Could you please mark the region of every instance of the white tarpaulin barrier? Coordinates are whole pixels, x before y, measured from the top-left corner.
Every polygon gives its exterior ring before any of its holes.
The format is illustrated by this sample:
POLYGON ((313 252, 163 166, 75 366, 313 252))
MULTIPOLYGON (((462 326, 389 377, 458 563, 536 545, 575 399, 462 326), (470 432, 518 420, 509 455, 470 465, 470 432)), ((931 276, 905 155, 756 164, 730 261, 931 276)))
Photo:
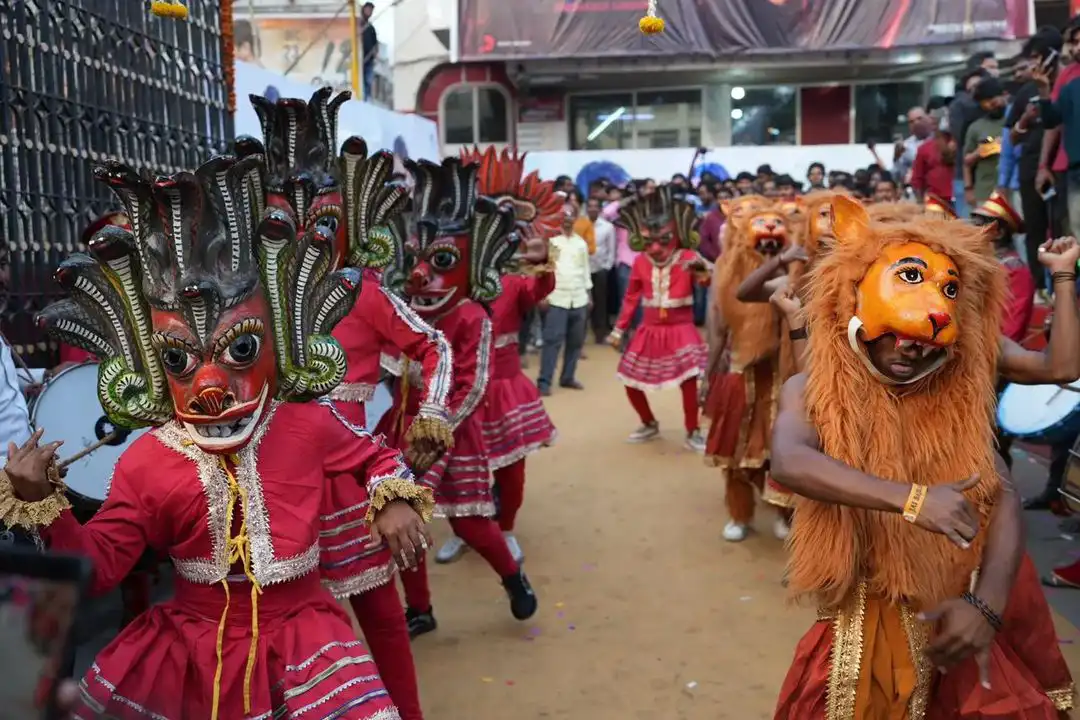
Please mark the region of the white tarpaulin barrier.
MULTIPOLYGON (((351 100, 340 107, 338 136, 339 142, 352 135, 362 136, 367 142, 370 150, 387 149, 407 158, 437 161, 441 160, 436 123, 420 116, 398 113, 367 103, 351 100)), ((273 72, 239 60, 236 64, 236 86, 237 108, 235 115, 235 135, 261 137, 261 129, 257 116, 248 99, 250 93, 270 97, 291 97, 308 99, 317 88, 294 81, 273 72)))

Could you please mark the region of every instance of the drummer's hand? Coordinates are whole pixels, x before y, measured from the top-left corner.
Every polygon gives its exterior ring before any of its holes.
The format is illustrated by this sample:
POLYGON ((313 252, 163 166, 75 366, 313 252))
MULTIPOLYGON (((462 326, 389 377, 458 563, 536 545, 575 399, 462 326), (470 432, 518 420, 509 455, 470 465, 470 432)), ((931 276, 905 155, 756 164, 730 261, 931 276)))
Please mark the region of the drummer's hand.
POLYGON ((395 500, 386 504, 375 516, 370 528, 371 543, 368 547, 378 547, 385 539, 399 568, 403 570, 417 567, 419 560, 432 542, 422 518, 406 500, 395 500))
POLYGON ((960 548, 967 549, 979 530, 979 516, 962 492, 975 487, 980 481, 977 473, 966 480, 951 484, 928 487, 927 496, 915 520, 915 524, 925 529, 945 535, 960 548))
POLYGON ((27 502, 37 502, 51 495, 56 490, 48 479, 47 470, 54 460, 56 451, 64 442, 58 441, 39 446, 39 441, 44 431, 43 427, 36 431, 22 447, 18 447, 13 443, 9 443, 7 461, 4 470, 12 484, 16 497, 27 502))
POLYGON ((25 386, 23 390, 23 394, 27 400, 35 399, 40 393, 44 386, 40 383, 32 383, 25 386))
POLYGON ((1048 240, 1039 247, 1038 254, 1039 262, 1053 272, 1076 272, 1077 264, 1080 259, 1080 245, 1074 237, 1063 237, 1053 240, 1048 240))

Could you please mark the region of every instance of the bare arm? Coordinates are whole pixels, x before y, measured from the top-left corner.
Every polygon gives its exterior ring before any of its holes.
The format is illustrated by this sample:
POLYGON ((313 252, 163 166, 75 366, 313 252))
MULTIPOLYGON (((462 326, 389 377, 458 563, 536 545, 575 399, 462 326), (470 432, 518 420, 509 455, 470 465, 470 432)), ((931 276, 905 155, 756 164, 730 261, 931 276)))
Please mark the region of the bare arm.
POLYGON ((779 254, 768 260, 747 276, 737 289, 736 296, 740 302, 768 302, 773 293, 785 285, 787 281, 786 275, 781 274, 785 266, 784 260, 779 254))
POLYGON ((1042 352, 1029 351, 1010 339, 1002 337, 999 371, 1007 380, 1020 384, 1068 384, 1080 379, 1080 315, 1078 311, 1075 284, 1072 280, 1055 282, 1053 328, 1047 349, 1042 352))
POLYGON ((772 440, 771 473, 775 479, 796 494, 822 502, 896 513, 902 513, 911 485, 886 481, 861 472, 824 454, 821 450, 818 434, 807 418, 803 398, 807 376, 800 374, 794 376, 785 383, 781 391, 778 414, 774 424, 772 440))
POLYGON ((709 350, 705 376, 706 380, 721 371, 721 362, 726 346, 726 326, 718 305, 717 299, 721 290, 718 280, 720 273, 714 269, 710 301, 707 306, 706 329, 706 339, 709 350))
POLYGON ((978 579, 974 594, 984 600, 999 616, 1004 613, 1025 549, 1021 501, 1004 461, 998 456, 997 469, 1000 479, 1000 487, 991 516, 978 579))

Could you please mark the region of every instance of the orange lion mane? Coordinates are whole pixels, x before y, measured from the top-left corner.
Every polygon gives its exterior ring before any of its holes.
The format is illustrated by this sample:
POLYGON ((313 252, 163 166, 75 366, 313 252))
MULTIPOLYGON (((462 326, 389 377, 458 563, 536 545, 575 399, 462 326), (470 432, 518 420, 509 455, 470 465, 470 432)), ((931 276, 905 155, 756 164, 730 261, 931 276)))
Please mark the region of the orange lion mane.
POLYGON ((1006 290, 1003 274, 982 231, 961 222, 924 218, 904 224, 872 223, 866 211, 856 202, 842 197, 833 199, 835 245, 810 269, 806 297, 810 357, 804 397, 807 416, 818 432, 823 453, 856 469, 893 482, 931 485, 953 483, 979 473, 981 482, 966 494, 983 515, 982 527, 970 550, 960 550, 950 540, 907 523, 901 516, 799 499, 790 538, 789 587, 796 598, 813 596, 825 607, 838 607, 863 579, 873 595, 923 608, 963 592, 981 558, 986 526, 999 487, 993 435, 1000 320, 1006 290), (908 242, 922 243, 951 257, 959 269, 962 284, 957 315, 960 331, 953 358, 937 371, 909 386, 888 386, 873 378, 848 344, 847 325, 856 310, 856 286, 887 245, 908 242))
POLYGON ((728 243, 714 272, 718 273, 716 284, 719 290, 715 301, 725 327, 732 330, 732 370, 741 370, 762 359, 769 357, 780 349, 780 316, 770 303, 744 303, 737 299, 737 288, 750 274, 765 263, 767 259, 754 249, 755 237, 747 230, 754 219, 765 214, 783 216, 777 207, 771 204, 764 204, 748 215, 744 223, 735 228, 728 237, 728 243))
POLYGON ((868 213, 872 221, 883 223, 902 223, 916 221, 925 216, 925 208, 921 205, 909 202, 893 202, 889 203, 878 203, 869 206, 868 213))
POLYGON ((800 227, 797 239, 802 245, 809 259, 807 262, 797 261, 790 264, 788 275, 791 286, 801 293, 801 285, 809 266, 813 264, 821 247, 822 239, 817 230, 816 222, 818 213, 822 206, 829 204, 838 193, 827 190, 819 190, 808 194, 802 198, 802 216, 800 220, 800 227))

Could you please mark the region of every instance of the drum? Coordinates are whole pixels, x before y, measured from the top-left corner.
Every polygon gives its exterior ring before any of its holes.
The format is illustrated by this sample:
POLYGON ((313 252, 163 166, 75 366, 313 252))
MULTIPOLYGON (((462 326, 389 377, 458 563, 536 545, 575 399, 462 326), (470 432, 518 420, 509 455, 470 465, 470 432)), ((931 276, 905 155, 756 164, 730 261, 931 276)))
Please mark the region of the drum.
POLYGON ((62 461, 99 442, 115 432, 115 436, 67 466, 65 480, 76 517, 82 524, 90 519, 105 500, 107 486, 115 465, 124 449, 148 429, 131 431, 113 426, 105 415, 97 397, 98 367, 97 363, 85 363, 67 368, 47 381, 30 407, 31 427, 44 429, 43 442, 65 441, 57 453, 62 461))
POLYGON ((1016 438, 1037 444, 1049 445, 1062 440, 1068 440, 1080 426, 1080 381, 1067 386, 1049 385, 1025 385, 1009 384, 999 398, 997 416, 999 426, 1003 432, 1016 438))
POLYGON ((1073 514, 1080 514, 1080 437, 1070 450, 1066 470, 1059 493, 1065 504, 1073 514))

